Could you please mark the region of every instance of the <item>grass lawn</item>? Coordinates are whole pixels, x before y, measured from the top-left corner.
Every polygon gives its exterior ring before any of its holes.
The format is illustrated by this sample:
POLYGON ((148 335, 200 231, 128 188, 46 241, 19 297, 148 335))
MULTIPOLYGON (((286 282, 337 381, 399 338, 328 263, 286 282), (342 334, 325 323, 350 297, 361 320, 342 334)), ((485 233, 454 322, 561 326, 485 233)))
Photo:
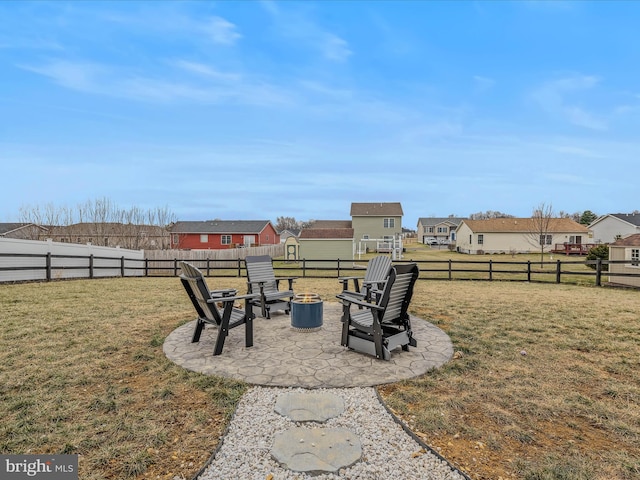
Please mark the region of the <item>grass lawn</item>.
MULTIPOLYGON (((437 325, 451 335, 457 355, 448 365, 421 377, 379 388, 386 402, 427 442, 474 479, 640 479, 640 292, 571 285, 501 282, 418 281, 410 312, 437 325)), ((1 330, 0 337, 0 451, 4 453, 79 453, 81 479, 172 479, 175 475, 191 478, 214 451, 236 404, 248 386, 239 382, 187 372, 168 361, 162 353, 162 341, 174 328, 194 318, 193 309, 177 278, 131 278, 0 285, 1 330)), ((327 302, 334 300, 340 286, 336 279, 298 279, 295 290, 319 292, 327 302)), ((243 278, 209 279, 209 286, 244 288, 243 278)))

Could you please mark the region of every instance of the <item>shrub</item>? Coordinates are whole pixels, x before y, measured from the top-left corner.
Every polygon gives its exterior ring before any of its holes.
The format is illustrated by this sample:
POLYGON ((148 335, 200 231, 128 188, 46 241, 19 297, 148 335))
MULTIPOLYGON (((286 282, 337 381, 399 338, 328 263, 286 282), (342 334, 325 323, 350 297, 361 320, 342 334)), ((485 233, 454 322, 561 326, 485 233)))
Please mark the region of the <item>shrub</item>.
MULTIPOLYGON (((609 246, 606 244, 602 244, 591 248, 588 253, 586 259, 589 260, 596 260, 599 258, 605 260, 609 260, 609 246)), ((608 264, 602 264, 602 271, 608 271, 608 264)), ((589 267, 593 269, 597 269, 595 264, 588 264, 588 268, 589 267)))

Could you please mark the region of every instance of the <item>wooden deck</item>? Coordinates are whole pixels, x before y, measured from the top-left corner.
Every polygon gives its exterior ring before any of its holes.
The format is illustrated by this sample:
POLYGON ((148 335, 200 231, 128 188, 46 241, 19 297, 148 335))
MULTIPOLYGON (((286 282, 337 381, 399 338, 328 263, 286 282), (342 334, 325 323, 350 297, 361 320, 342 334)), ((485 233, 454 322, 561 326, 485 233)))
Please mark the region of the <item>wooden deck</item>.
POLYGON ((596 244, 585 244, 567 243, 562 244, 555 244, 553 249, 550 251, 553 253, 569 255, 587 255, 590 249, 598 245, 596 244))

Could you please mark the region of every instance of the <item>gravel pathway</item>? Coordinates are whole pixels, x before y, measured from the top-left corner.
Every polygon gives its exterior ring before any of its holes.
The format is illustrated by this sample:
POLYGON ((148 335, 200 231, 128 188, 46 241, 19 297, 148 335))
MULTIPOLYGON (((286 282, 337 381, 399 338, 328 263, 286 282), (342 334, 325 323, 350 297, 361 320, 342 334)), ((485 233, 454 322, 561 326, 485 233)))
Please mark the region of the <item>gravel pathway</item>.
POLYGON ((246 479, 264 480, 311 479, 321 480, 338 479, 363 480, 386 480, 390 479, 407 480, 462 480, 468 478, 452 468, 449 464, 422 446, 398 424, 381 403, 372 387, 316 389, 315 392, 330 392, 343 398, 345 408, 344 413, 323 423, 311 422, 295 422, 275 411, 276 399, 286 392, 304 392, 309 390, 297 387, 278 388, 254 386, 242 398, 220 446, 209 464, 197 478, 201 480, 246 479), (329 473, 314 475, 292 471, 280 466, 270 453, 276 435, 294 427, 319 428, 346 428, 355 433, 362 443, 362 459, 351 466, 340 470, 337 474, 329 473))

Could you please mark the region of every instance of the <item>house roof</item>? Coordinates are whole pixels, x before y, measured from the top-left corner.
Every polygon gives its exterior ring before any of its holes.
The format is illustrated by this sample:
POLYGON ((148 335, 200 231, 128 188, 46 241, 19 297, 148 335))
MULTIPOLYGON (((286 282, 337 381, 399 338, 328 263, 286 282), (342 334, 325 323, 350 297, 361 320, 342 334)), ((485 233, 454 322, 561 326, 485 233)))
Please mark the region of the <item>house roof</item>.
POLYGON ((39 228, 46 231, 46 228, 32 223, 0 223, 0 236, 2 236, 17 230, 30 226, 39 228))
POLYGON ((192 233, 197 234, 201 233, 224 234, 229 234, 234 233, 238 234, 259 233, 263 231, 271 222, 268 220, 210 220, 206 221, 180 221, 175 223, 169 230, 173 233, 192 233))
POLYGON ((352 203, 350 215, 352 216, 403 216, 403 211, 400 202, 391 202, 385 203, 379 202, 381 203, 352 203))
POLYGON ((352 220, 316 220, 307 228, 316 229, 333 229, 352 228, 352 220))
MULTIPOLYGON (((496 219, 476 220, 462 220, 472 231, 480 233, 525 233, 536 232, 540 229, 534 218, 494 218, 496 219)), ((588 228, 580 224, 569 218, 550 218, 547 232, 557 232, 588 233, 588 228)))
POLYGON ((464 220, 464 218, 450 217, 420 217, 418 220, 418 224, 425 226, 435 226, 440 224, 447 223, 457 226, 464 220))
POLYGON ((634 246, 640 246, 640 234, 633 234, 618 240, 612 244, 610 245, 613 246, 623 246, 627 247, 634 246))
POLYGON ((311 228, 307 229, 303 229, 300 234, 299 238, 302 239, 353 239, 354 231, 352 228, 311 228))
POLYGON ((618 213, 614 214, 611 214, 611 216, 618 218, 624 221, 634 225, 636 226, 640 226, 640 214, 629 214, 618 213))

